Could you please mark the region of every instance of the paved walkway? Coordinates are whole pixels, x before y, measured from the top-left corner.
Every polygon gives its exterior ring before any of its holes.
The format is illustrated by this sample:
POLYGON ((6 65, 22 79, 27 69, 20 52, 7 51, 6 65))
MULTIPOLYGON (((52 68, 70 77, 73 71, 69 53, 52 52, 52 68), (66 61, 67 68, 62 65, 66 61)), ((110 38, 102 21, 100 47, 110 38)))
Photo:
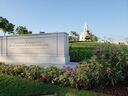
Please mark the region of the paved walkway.
POLYGON ((59 68, 63 68, 65 65, 65 67, 69 67, 73 68, 77 66, 76 65, 79 63, 77 62, 71 62, 68 64, 44 64, 40 66, 47 68, 45 67, 51 66, 55 66, 59 68))

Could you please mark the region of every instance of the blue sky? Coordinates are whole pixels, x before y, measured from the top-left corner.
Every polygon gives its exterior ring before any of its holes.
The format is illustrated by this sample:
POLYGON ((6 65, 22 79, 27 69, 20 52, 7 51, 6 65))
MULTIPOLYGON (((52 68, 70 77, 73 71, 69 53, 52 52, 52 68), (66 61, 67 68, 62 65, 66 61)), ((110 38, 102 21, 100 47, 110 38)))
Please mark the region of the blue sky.
MULTIPOLYGON (((16 27, 20 25, 25 26, 34 33, 39 33, 40 31, 49 32, 66 32, 75 31, 79 32, 83 31, 83 29, 84 23, 88 23, 90 31, 94 34, 101 38, 105 36, 108 38, 110 37, 116 39, 120 39, 128 37, 128 0, 0 0, 0 16, 7 18, 10 22, 16 25, 16 27)), ((2 31, 1 33, 0 31, 0 35, 3 35, 2 31)))

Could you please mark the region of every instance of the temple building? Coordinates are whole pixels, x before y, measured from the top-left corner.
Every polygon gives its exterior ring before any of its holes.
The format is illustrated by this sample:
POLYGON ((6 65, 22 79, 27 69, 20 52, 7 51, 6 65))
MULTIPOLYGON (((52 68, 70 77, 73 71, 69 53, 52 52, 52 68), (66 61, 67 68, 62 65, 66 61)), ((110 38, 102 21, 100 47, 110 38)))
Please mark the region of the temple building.
POLYGON ((84 30, 83 31, 80 35, 79 37, 79 41, 86 41, 85 37, 88 36, 90 36, 91 32, 90 34, 88 26, 86 23, 84 26, 84 30))

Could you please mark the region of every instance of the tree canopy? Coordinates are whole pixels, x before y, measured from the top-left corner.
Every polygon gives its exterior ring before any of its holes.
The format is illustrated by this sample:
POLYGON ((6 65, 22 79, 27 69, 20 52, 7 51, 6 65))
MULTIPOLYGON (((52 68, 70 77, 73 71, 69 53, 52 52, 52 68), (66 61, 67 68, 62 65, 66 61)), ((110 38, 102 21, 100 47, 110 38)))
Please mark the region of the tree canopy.
POLYGON ((86 41, 91 41, 95 42, 99 40, 98 39, 95 35, 91 34, 92 35, 89 35, 85 37, 86 41))
POLYGON ((20 35, 23 34, 32 34, 32 31, 28 31, 28 29, 24 26, 18 26, 15 31, 17 32, 15 33, 20 35))
POLYGON ((75 31, 71 31, 70 33, 72 37, 73 36, 76 37, 80 35, 75 31))
POLYGON ((16 25, 14 25, 7 20, 7 19, 0 16, 0 31, 1 29, 4 33, 5 36, 7 32, 8 34, 15 33, 13 32, 14 30, 14 26, 16 25))
POLYGON ((78 41, 79 39, 79 34, 75 31, 71 31, 70 34, 72 36, 69 36, 69 41, 78 41))

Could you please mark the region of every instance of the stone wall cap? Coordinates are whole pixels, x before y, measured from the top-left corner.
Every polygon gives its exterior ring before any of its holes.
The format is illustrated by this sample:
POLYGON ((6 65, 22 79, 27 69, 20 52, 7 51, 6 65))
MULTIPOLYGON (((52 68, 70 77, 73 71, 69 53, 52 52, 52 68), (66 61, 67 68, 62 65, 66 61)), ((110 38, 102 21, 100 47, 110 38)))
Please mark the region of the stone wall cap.
POLYGON ((63 34, 70 35, 68 33, 64 32, 54 32, 50 33, 46 33, 36 34, 27 34, 17 35, 13 35, 1 36, 0 37, 13 37, 18 36, 16 37, 23 36, 29 36, 42 35, 46 35, 59 34, 63 34))

